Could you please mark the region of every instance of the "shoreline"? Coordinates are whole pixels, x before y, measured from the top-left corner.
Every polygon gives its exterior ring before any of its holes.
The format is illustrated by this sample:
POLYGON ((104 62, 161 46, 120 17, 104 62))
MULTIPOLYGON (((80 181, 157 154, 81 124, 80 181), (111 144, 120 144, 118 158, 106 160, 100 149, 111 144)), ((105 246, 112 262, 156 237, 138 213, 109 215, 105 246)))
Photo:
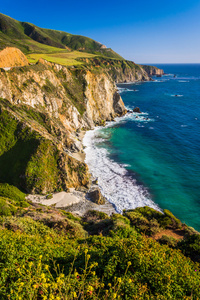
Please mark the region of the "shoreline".
MULTIPOLYGON (((33 203, 35 203, 47 206, 53 206, 56 208, 62 209, 68 212, 70 212, 79 216, 83 216, 90 210, 94 210, 105 213, 109 216, 117 212, 113 204, 109 202, 105 197, 105 204, 100 205, 95 203, 89 199, 87 195, 89 191, 95 188, 100 188, 98 183, 92 183, 88 189, 84 187, 74 188, 69 188, 69 192, 64 191, 56 193, 53 193, 49 195, 31 194, 26 195, 28 196, 25 198, 33 203)), ((82 131, 78 134, 78 138, 81 143, 82 147, 81 151, 75 152, 68 152, 68 155, 80 161, 85 163, 86 155, 84 148, 83 140, 85 135, 88 131, 92 131, 103 126, 97 126, 87 131, 82 131)), ((95 179, 92 174, 90 170, 89 171, 91 183, 95 179)), ((88 168, 90 167, 86 164, 88 168)))
MULTIPOLYGON (((140 195, 143 199, 142 203, 138 201, 137 205, 132 206, 128 207, 122 206, 121 209, 118 208, 117 203, 110 201, 109 197, 104 191, 104 186, 98 183, 92 183, 90 187, 87 190, 85 187, 73 188, 69 188, 69 192, 63 191, 59 193, 52 193, 52 198, 48 199, 48 195, 33 195, 29 194, 26 199, 39 204, 50 206, 53 206, 75 214, 79 216, 83 216, 87 211, 91 210, 95 210, 103 212, 109 215, 109 216, 114 213, 122 213, 123 209, 133 209, 137 207, 146 206, 152 207, 158 211, 162 211, 157 204, 152 201, 149 197, 145 198, 146 191, 145 187, 139 191, 140 195), (94 188, 99 188, 105 200, 105 204, 101 205, 95 203, 90 200, 87 196, 88 192, 94 188)), ((106 126, 96 126, 92 129, 85 131, 79 132, 77 136, 79 141, 81 142, 82 148, 80 151, 74 152, 68 152, 68 155, 80 161, 85 163, 89 168, 90 178, 91 182, 97 179, 99 182, 99 176, 95 176, 92 171, 90 166, 88 164, 86 151, 87 147, 84 143, 84 140, 89 132, 93 133, 96 131, 106 128, 112 127, 116 124, 122 122, 131 116, 136 116, 139 114, 132 112, 134 113, 127 112, 126 114, 120 117, 116 117, 113 121, 106 121, 106 126)), ((133 189, 135 189, 133 193, 136 192, 138 187, 140 190, 140 186, 137 186, 135 179, 131 179, 133 180, 128 184, 131 184, 133 189)), ((124 169, 123 172, 128 173, 124 166, 117 162, 110 162, 124 169)), ((126 181, 125 174, 122 180, 126 181)), ((142 112, 141 115, 146 115, 146 113, 142 112)))
MULTIPOLYGON (((109 197, 104 191, 104 187, 98 183, 92 184, 87 190, 85 187, 73 188, 69 188, 69 192, 64 191, 59 193, 52 193, 52 198, 48 199, 48 195, 28 195, 26 198, 34 203, 38 203, 43 205, 52 206, 63 209, 69 212, 71 212, 77 215, 82 216, 89 210, 95 210, 104 212, 110 215, 113 213, 122 213, 123 209, 133 209, 137 207, 145 206, 149 206, 159 211, 161 211, 159 207, 148 197, 145 199, 147 193, 144 188, 142 192, 140 191, 141 196, 143 199, 142 204, 140 200, 133 208, 133 205, 129 207, 123 206, 119 209, 118 205, 113 201, 109 197), (105 200, 105 204, 101 205, 95 203, 90 200, 87 196, 88 192, 94 188, 99 188, 105 200)), ((81 162, 84 162, 88 166, 90 175, 90 181, 97 179, 98 180, 100 176, 95 176, 92 171, 90 166, 88 165, 87 158, 86 147, 84 143, 84 140, 88 132, 94 132, 106 128, 115 126, 115 124, 122 122, 131 116, 139 115, 134 112, 129 111, 124 115, 115 118, 114 121, 106 121, 106 126, 96 126, 89 130, 76 133, 77 139, 81 142, 81 147, 80 151, 74 152, 67 151, 67 154, 72 157, 81 162)), ((138 187, 134 178, 131 183, 136 190, 138 187)), ((141 115, 145 115, 147 114, 141 111, 141 115)), ((120 166, 120 163, 115 162, 114 163, 120 166)), ((123 173, 128 171, 124 168, 123 173)))
MULTIPOLYGON (((126 169, 126 165, 113 160, 109 158, 106 148, 99 148, 95 146, 94 132, 102 129, 111 127, 118 123, 123 122, 123 120, 132 115, 135 117, 135 113, 132 114, 128 113, 126 115, 118 118, 113 122, 108 122, 107 126, 103 127, 102 126, 96 127, 92 130, 86 133, 93 135, 88 137, 84 136, 88 139, 84 141, 85 150, 89 153, 86 154, 86 163, 89 167, 90 172, 94 177, 98 179, 98 184, 103 196, 115 207, 116 212, 121 214, 123 210, 134 209, 137 207, 150 206, 158 211, 162 211, 161 209, 151 198, 147 188, 143 185, 139 184, 136 179, 130 176, 130 172, 126 169)), ((101 135, 98 140, 105 139, 101 135)))

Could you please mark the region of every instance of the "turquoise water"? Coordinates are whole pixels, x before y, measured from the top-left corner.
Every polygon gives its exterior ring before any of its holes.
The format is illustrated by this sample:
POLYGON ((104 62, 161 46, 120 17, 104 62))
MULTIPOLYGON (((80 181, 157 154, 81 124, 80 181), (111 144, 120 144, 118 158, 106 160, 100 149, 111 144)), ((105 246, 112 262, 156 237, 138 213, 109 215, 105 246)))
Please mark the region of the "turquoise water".
POLYGON ((154 78, 155 82, 146 82, 131 84, 122 84, 118 85, 123 101, 128 108, 139 106, 144 115, 137 114, 129 115, 104 128, 89 133, 90 143, 88 147, 89 156, 94 155, 93 159, 87 158, 87 162, 93 173, 99 180, 104 194, 115 206, 120 213, 124 208, 131 208, 146 205, 160 209, 168 209, 184 222, 195 229, 200 230, 200 135, 200 64, 195 65, 157 65, 169 74, 159 78, 154 78))

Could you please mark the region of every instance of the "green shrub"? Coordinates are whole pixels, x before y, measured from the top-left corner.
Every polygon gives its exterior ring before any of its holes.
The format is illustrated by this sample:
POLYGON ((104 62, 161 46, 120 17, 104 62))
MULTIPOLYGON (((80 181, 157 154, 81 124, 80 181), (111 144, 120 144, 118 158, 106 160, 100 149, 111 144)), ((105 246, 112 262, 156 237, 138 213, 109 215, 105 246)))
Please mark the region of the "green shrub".
POLYGON ((67 216, 68 219, 80 222, 81 220, 79 217, 75 216, 70 212, 65 211, 63 210, 59 210, 61 211, 63 215, 67 216))
POLYGON ((164 212, 164 216, 162 222, 161 221, 162 226, 167 227, 165 228, 170 227, 168 228, 172 227, 173 229, 177 229, 177 228, 181 229, 182 225, 181 221, 174 216, 169 210, 165 209, 164 212))
POLYGON ((188 236, 181 241, 178 242, 178 247, 184 254, 185 255, 189 257, 193 260, 199 262, 200 262, 200 234, 195 234, 188 236))
POLYGON ((97 221, 102 220, 109 219, 109 216, 105 213, 100 211, 94 210, 90 210, 88 211, 87 211, 83 218, 84 222, 93 222, 93 223, 97 221))
POLYGON ((25 199, 25 196, 27 196, 16 187, 13 186, 6 183, 0 183, 0 196, 3 197, 8 198, 13 200, 13 204, 20 207, 25 207, 29 206, 29 205, 25 199))
POLYGON ((178 240, 170 236, 163 235, 159 240, 159 243, 164 245, 168 245, 170 247, 174 247, 172 248, 176 247, 178 240))
POLYGON ((9 199, 1 197, 0 198, 0 216, 10 216, 15 214, 17 210, 15 206, 10 203, 9 199))
POLYGON ((45 235, 49 234, 52 232, 53 234, 53 232, 49 227, 38 221, 34 221, 31 217, 20 217, 22 218, 16 217, 5 217, 1 222, 3 227, 7 228, 14 231, 18 230, 27 234, 32 235, 36 235, 38 234, 42 236, 45 235))

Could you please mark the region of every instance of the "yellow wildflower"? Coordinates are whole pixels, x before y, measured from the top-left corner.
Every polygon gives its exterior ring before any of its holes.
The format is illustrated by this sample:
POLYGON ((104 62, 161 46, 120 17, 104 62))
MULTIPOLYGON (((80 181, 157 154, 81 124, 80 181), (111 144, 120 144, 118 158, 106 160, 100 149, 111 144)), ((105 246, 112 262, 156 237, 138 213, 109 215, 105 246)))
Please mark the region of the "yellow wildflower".
POLYGON ((38 286, 39 285, 35 284, 33 286, 34 289, 38 288, 38 286))
POLYGON ((89 285, 88 287, 88 291, 93 291, 94 290, 93 286, 89 285))
POLYGON ((113 299, 114 299, 118 296, 117 295, 115 292, 113 295, 113 299))

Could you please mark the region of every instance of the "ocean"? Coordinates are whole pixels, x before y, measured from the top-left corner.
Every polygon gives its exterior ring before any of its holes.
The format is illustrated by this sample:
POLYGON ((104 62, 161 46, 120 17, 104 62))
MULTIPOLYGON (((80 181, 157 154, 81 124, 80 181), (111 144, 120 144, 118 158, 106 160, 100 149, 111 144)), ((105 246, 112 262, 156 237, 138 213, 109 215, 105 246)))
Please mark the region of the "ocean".
POLYGON ((158 210, 168 209, 183 222, 200 231, 200 105, 200 64, 167 64, 155 66, 163 69, 166 74, 160 78, 154 77, 155 81, 119 84, 118 88, 125 105, 129 110, 139 106, 141 114, 133 113, 117 119, 113 122, 109 122, 106 127, 99 127, 87 132, 84 139, 86 161, 94 177, 98 178, 98 182, 103 194, 115 207, 118 213, 122 213, 124 209, 130 209, 147 205, 158 210))

